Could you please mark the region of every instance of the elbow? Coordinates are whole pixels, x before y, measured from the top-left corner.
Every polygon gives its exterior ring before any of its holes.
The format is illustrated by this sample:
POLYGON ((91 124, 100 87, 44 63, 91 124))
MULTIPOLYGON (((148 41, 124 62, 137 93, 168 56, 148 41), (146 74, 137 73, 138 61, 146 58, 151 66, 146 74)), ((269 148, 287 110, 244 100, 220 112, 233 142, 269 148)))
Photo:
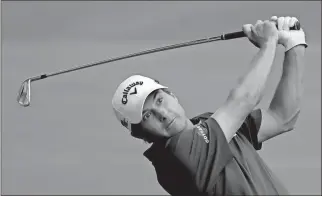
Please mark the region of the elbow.
POLYGON ((296 125, 290 125, 292 126, 286 125, 283 126, 283 131, 284 133, 287 132, 294 130, 295 126, 296 125))
POLYGON ((294 130, 295 128, 296 123, 298 119, 300 112, 300 110, 297 110, 294 114, 294 115, 287 119, 288 120, 283 121, 283 130, 284 132, 288 132, 294 130))

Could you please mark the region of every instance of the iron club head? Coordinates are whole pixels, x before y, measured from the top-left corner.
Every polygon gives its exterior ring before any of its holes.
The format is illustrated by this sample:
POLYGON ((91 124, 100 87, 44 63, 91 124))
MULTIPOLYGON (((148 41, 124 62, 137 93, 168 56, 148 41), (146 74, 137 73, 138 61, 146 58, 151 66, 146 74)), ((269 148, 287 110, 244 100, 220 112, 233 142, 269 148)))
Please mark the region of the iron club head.
POLYGON ((20 105, 26 107, 30 105, 30 99, 31 83, 31 79, 28 79, 24 81, 21 86, 18 94, 17 100, 20 105))

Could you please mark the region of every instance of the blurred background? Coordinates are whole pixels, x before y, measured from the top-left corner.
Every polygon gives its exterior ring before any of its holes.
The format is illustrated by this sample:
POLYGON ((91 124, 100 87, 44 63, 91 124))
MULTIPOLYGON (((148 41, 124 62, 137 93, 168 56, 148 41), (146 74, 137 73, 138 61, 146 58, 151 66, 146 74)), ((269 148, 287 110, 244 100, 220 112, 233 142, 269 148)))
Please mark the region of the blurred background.
MULTIPOLYGON (((2 96, 2 169, 2 195, 168 195, 158 184, 153 167, 142 154, 150 146, 138 140, 133 139, 115 118, 111 106, 111 100, 117 86, 130 75, 139 74, 158 79, 163 84, 168 86, 178 97, 190 117, 209 111, 215 111, 226 99, 229 91, 236 83, 237 78, 247 70, 249 63, 257 50, 245 38, 211 43, 148 55, 103 65, 38 81, 32 84, 32 100, 30 108, 22 108, 16 101, 18 90, 23 80, 30 77, 53 72, 147 49, 207 37, 219 35, 224 32, 240 31, 243 24, 254 23, 259 19, 264 20, 274 16, 294 16, 298 18, 306 33, 307 44, 306 63, 304 82, 305 88, 301 111, 295 130, 264 143, 263 148, 259 153, 288 189, 291 195, 321 195, 321 23, 321 1, 309 1, 235 2, 231 1, 223 2, 210 1, 202 2, 167 1, 163 2, 90 1, 12 2, 1 2, 2 36, 2 70, 1 74, 2 96)), ((279 47, 274 66, 265 97, 259 107, 267 107, 280 77, 283 59, 283 48, 279 47)))

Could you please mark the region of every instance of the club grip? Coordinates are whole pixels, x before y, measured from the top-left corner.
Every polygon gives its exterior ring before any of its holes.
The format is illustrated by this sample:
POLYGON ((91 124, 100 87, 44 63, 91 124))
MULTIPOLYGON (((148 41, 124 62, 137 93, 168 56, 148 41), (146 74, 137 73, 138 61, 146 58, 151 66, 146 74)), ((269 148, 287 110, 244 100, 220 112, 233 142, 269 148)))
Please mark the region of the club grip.
MULTIPOLYGON (((239 38, 243 37, 247 37, 246 36, 243 31, 238 31, 240 32, 236 32, 224 34, 221 35, 221 40, 227 40, 239 38)), ((300 30, 301 27, 299 22, 297 21, 294 26, 289 29, 291 30, 300 30)))
POLYGON ((221 35, 221 40, 227 40, 239 38, 244 37, 246 37, 245 33, 242 31, 238 31, 240 32, 236 32, 224 34, 221 35))

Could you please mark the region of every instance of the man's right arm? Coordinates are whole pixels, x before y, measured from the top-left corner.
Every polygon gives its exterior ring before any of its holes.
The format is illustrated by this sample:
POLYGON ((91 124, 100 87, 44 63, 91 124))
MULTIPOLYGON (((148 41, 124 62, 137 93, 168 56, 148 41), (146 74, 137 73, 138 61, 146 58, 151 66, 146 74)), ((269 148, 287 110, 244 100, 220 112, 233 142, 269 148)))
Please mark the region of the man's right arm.
MULTIPOLYGON (((241 77, 237 86, 231 90, 229 95, 227 99, 223 105, 217 109, 215 113, 211 117, 217 121, 221 128, 228 142, 232 139, 234 135, 248 116, 261 100, 266 84, 269 75, 274 61, 277 44, 277 28, 276 31, 276 35, 257 35, 258 37, 262 36, 267 38, 265 41, 261 40, 256 40, 256 38, 251 38, 250 34, 247 36, 254 42, 258 45, 255 41, 261 42, 259 46, 259 50, 251 62, 250 69, 245 75, 241 77)), ((265 27, 268 28, 276 28, 274 24, 263 24, 266 25, 272 25, 273 27, 265 27)), ((275 30, 269 29, 274 33, 275 30)))

